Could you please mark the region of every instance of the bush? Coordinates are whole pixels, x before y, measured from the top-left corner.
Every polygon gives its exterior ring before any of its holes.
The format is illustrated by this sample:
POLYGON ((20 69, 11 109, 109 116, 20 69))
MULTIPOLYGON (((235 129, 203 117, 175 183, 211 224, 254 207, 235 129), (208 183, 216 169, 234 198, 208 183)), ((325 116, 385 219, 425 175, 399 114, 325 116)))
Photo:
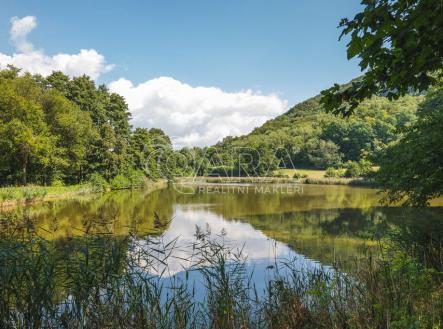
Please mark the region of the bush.
POLYGON ((296 171, 293 175, 293 178, 296 179, 301 179, 306 178, 309 176, 306 174, 302 174, 296 171))
POLYGON ((273 172, 272 177, 279 178, 290 178, 289 175, 286 174, 280 171, 278 171, 274 173, 273 172))
POLYGON ((109 185, 107 181, 99 174, 97 173, 95 173, 91 175, 89 179, 89 184, 92 188, 93 192, 102 192, 106 191, 109 185))
POLYGON ((306 144, 306 148, 307 156, 311 164, 316 168, 322 169, 326 168, 330 166, 337 166, 341 164, 343 156, 338 145, 328 140, 327 141, 319 139, 310 139, 306 144))
POLYGON ((328 178, 340 178, 345 176, 345 170, 341 168, 328 167, 326 170, 325 174, 324 176, 328 178))
POLYGON ((130 179, 129 179, 123 175, 120 174, 120 175, 115 176, 110 182, 110 186, 112 190, 118 190, 127 189, 131 188, 131 183, 130 179))
POLYGON ((65 186, 65 185, 62 179, 58 178, 57 178, 53 180, 51 184, 52 187, 61 187, 65 186))
POLYGON ((129 169, 128 174, 128 179, 130 183, 130 187, 133 188, 142 187, 145 183, 145 176, 143 172, 143 171, 133 169, 129 169))
POLYGON ((360 168, 357 162, 353 161, 348 161, 345 165, 345 177, 351 178, 352 177, 360 177, 360 168))
POLYGON ((345 173, 345 177, 361 177, 369 175, 372 171, 372 164, 370 161, 362 159, 358 162, 352 161, 348 161, 345 165, 346 170, 345 173))

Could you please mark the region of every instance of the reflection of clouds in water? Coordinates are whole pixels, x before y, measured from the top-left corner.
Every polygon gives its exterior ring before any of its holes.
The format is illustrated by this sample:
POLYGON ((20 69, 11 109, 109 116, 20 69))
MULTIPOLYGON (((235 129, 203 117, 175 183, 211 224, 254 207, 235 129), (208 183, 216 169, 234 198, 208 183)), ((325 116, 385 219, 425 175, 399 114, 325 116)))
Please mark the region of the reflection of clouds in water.
MULTIPOLYGON (((178 238, 176 246, 171 257, 165 261, 167 268, 163 275, 167 276, 171 276, 191 267, 197 261, 192 257, 193 251, 192 247, 196 240, 195 235, 197 226, 205 230, 208 227, 213 236, 221 236, 217 239, 223 239, 227 246, 236 249, 241 249, 243 256, 247 257, 247 263, 249 267, 256 267, 256 269, 261 271, 265 269, 267 265, 273 264, 276 259, 293 259, 295 267, 305 268, 319 268, 319 264, 306 258, 292 250, 285 244, 269 238, 260 231, 253 228, 250 224, 232 220, 228 221, 222 216, 211 212, 209 205, 197 205, 187 206, 177 205, 174 210, 174 215, 170 226, 163 236, 163 243, 167 244, 171 241, 178 238), (222 232, 226 232, 226 236, 221 237, 222 232)), ((155 274, 162 273, 165 265, 160 262, 154 262, 155 274)), ((161 258, 161 254, 156 256, 161 258)))

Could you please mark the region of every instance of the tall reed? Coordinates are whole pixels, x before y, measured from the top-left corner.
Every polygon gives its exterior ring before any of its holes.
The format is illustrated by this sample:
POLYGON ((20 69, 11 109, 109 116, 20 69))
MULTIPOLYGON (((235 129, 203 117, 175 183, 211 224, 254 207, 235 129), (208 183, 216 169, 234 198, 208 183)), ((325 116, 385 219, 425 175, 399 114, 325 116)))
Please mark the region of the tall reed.
POLYGON ((16 218, 10 216, 0 220, 0 314, 1 328, 197 328, 229 329, 250 328, 440 328, 443 323, 443 281, 436 270, 429 268, 403 250, 390 248, 376 257, 369 254, 355 263, 354 270, 348 273, 341 272, 339 268, 325 268, 309 271, 298 268, 292 260, 277 262, 270 267, 265 289, 261 291, 256 288, 243 251, 230 244, 225 234, 215 235, 208 230, 197 228, 191 254, 186 256, 190 266, 178 274, 170 275, 167 265, 177 257, 175 250, 180 249, 177 240, 165 241, 164 236, 136 238, 135 234, 124 237, 115 237, 109 229, 112 219, 98 218, 85 220, 82 229, 85 236, 51 242, 38 236, 33 219, 27 216, 16 218))

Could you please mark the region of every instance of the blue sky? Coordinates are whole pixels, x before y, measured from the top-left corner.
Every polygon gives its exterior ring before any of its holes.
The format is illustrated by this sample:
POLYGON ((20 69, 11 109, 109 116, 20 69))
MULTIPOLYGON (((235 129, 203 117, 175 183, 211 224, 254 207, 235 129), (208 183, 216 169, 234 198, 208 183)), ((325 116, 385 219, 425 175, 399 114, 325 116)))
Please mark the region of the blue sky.
MULTIPOLYGON (((254 94, 275 95, 286 102, 286 108, 313 95, 337 82, 346 82, 360 74, 357 63, 346 59, 345 41, 338 42, 340 31, 336 28, 342 17, 352 17, 361 8, 359 1, 343 0, 328 1, 324 0, 280 0, 276 1, 242 0, 211 1, 207 0, 167 1, 68 1, 2 0, 0 15, 0 54, 11 55, 17 51, 17 45, 10 39, 11 17, 35 16, 37 24, 26 36, 36 50, 43 51, 48 57, 58 53, 77 54, 82 49, 93 49, 105 58, 106 63, 114 65, 112 69, 103 70, 97 77, 97 82, 110 84, 121 78, 129 81, 135 86, 160 77, 169 77, 184 84, 192 86, 216 87, 227 93, 236 93, 250 89, 254 94)), ((246 131, 228 132, 239 135, 246 131)), ((269 116, 276 114, 272 110, 269 116)))

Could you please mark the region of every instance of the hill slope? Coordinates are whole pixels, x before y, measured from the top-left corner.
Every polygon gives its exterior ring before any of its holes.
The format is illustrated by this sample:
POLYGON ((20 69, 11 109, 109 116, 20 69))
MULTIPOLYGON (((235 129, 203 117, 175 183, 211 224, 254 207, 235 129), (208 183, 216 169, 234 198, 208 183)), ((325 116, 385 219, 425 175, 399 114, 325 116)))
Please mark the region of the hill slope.
POLYGON ((396 101, 390 101, 382 97, 374 97, 362 103, 357 109, 355 114, 349 118, 338 117, 325 112, 320 103, 320 96, 318 95, 296 105, 284 114, 268 121, 248 134, 240 137, 228 137, 214 146, 217 151, 219 158, 226 160, 225 153, 240 148, 251 148, 258 149, 261 157, 265 156, 268 161, 276 161, 280 167, 297 166, 320 168, 325 168, 338 165, 349 160, 357 161, 364 158, 376 163, 380 153, 388 144, 396 141, 402 128, 414 121, 417 107, 423 96, 406 96, 396 101))

